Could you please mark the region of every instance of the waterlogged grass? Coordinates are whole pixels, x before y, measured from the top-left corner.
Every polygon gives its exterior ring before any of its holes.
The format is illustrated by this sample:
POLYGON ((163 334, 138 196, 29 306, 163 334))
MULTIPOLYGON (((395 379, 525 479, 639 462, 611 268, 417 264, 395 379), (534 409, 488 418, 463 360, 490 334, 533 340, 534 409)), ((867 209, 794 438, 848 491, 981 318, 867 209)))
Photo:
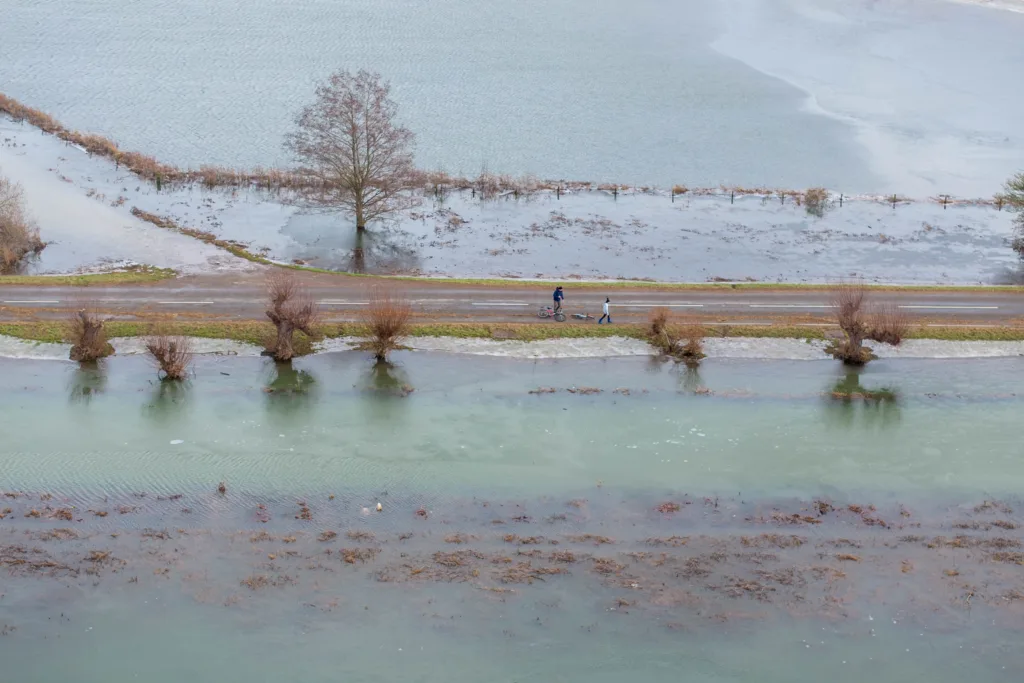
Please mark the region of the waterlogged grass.
POLYGON ((176 277, 177 273, 172 269, 147 266, 136 266, 121 271, 86 274, 56 275, 0 275, 0 286, 78 286, 82 287, 107 285, 140 284, 156 282, 176 277))
MULTIPOLYGON (((430 323, 413 325, 409 336, 502 339, 525 341, 560 339, 623 337, 645 339, 645 325, 615 325, 539 323, 518 324, 430 323)), ((213 339, 226 339, 262 346, 275 330, 269 322, 255 321, 163 321, 159 323, 162 333, 213 339)), ((1024 341, 1024 327, 930 327, 911 329, 906 338, 960 341, 1024 341)), ((725 325, 705 324, 709 337, 782 338, 821 340, 826 338, 827 328, 792 325, 725 325)), ((67 341, 67 328, 64 321, 0 322, 0 335, 41 342, 59 343, 67 341)), ((152 334, 153 324, 145 321, 110 321, 106 323, 107 337, 132 337, 152 334)), ((332 323, 319 325, 316 330, 321 338, 364 337, 367 333, 366 327, 358 323, 332 323)), ((297 332, 296 348, 308 353, 312 347, 312 340, 297 332)))

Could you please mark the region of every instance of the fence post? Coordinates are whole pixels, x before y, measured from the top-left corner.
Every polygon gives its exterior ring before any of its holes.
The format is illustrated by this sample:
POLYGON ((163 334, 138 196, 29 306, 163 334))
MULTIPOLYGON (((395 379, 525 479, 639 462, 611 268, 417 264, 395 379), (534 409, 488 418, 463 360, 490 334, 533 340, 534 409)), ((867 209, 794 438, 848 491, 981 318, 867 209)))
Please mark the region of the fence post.
POLYGON ((896 197, 895 193, 892 197, 892 205, 895 210, 896 207, 896 197))
POLYGON ((843 200, 844 198, 842 192, 839 197, 839 203, 841 209, 843 205, 843 200))
POLYGON ((556 188, 556 199, 560 199, 560 185, 557 185, 556 188))
POLYGON ((732 191, 730 193, 730 203, 733 204, 734 204, 735 193, 736 192, 732 191))
POLYGON ((783 205, 784 205, 785 195, 784 193, 780 193, 780 204, 783 205))
POLYGON ((947 207, 947 203, 948 195, 943 195, 942 198, 942 204, 945 211, 947 207))
POLYGON ((616 185, 614 188, 613 186, 613 197, 616 201, 617 199, 618 193, 618 189, 616 185))

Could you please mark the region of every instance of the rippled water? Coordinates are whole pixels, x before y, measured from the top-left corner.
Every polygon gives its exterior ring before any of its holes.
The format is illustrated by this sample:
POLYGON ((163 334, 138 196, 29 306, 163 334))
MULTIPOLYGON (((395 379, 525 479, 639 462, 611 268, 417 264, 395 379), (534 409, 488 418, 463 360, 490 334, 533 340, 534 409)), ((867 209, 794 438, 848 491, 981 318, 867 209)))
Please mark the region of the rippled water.
POLYGON ((885 360, 872 363, 862 376, 845 376, 832 362, 712 360, 696 372, 643 357, 566 361, 484 359, 423 353, 403 354, 394 371, 375 371, 360 353, 336 353, 304 359, 279 375, 273 364, 258 358, 200 359, 196 378, 186 387, 160 384, 144 358, 115 358, 100 372, 80 370, 70 363, 3 360, 5 442, 0 480, 33 488, 55 485, 171 490, 183 487, 207 488, 225 478, 244 490, 301 490, 345 485, 384 489, 399 485, 447 495, 471 487, 514 494, 589 488, 600 481, 635 489, 684 488, 695 492, 865 490, 881 493, 946 490, 1012 491, 1024 474, 1014 427, 1020 366, 1017 359, 955 360, 885 360), (899 398, 885 402, 835 401, 822 396, 838 382, 855 391, 858 383, 870 388, 890 387, 899 398), (599 387, 601 394, 569 394, 571 387, 599 387), (561 390, 536 396, 527 392, 544 386, 561 390), (416 390, 399 398, 405 385, 416 390))

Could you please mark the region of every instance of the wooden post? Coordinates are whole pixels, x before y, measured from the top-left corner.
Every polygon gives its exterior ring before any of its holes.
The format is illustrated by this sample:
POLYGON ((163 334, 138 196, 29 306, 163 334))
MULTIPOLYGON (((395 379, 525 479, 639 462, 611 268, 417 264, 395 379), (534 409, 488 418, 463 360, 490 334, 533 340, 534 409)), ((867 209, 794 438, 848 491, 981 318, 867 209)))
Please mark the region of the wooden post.
POLYGON ((616 185, 613 189, 613 198, 617 200, 618 193, 618 189, 616 185))
POLYGON ((948 195, 943 195, 942 198, 942 204, 945 211, 947 207, 947 203, 948 195))
POLYGON ((734 204, 735 193, 736 192, 732 191, 730 193, 730 203, 733 204, 734 204))
POLYGON ((675 189, 674 191, 674 187, 670 192, 671 202, 674 203, 675 189))
POLYGON ((895 210, 896 207, 896 197, 895 193, 892 197, 892 205, 895 210))

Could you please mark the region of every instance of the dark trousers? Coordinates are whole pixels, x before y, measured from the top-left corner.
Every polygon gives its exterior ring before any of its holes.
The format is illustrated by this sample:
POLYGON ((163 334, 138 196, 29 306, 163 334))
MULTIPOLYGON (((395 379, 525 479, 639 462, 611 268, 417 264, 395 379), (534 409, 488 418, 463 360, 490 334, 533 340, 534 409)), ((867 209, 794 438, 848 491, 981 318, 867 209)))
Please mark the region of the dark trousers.
POLYGON ((602 324, 605 319, 607 318, 608 323, 612 325, 612 319, 610 315, 611 314, 605 314, 601 316, 602 317, 598 320, 598 324, 602 324))

